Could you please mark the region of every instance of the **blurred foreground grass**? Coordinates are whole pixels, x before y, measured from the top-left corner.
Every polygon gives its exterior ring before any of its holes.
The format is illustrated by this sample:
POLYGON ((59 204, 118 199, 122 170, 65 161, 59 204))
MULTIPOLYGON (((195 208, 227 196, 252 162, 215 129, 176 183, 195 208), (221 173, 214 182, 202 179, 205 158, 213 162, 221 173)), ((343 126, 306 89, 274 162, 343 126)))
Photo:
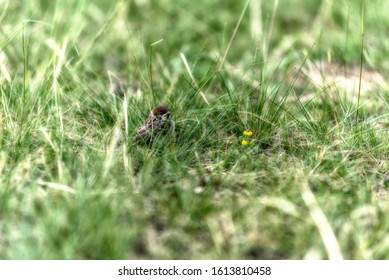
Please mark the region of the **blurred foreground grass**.
POLYGON ((387 38, 389 2, 381 0, 366 1, 363 51, 361 28, 363 20, 360 1, 251 0, 245 9, 245 1, 174 0, 93 1, 57 0, 0 1, 0 61, 1 67, 0 148, 0 259, 316 259, 384 259, 389 257, 388 180, 388 89, 385 75, 389 67, 385 58, 389 50, 387 38), (133 142, 133 133, 156 103, 166 103, 173 112, 178 130, 173 138, 161 138, 149 145, 139 145, 133 142), (126 83, 127 99, 112 95, 109 87, 121 81, 126 83), (361 94, 358 101, 361 50, 363 55, 361 94), (117 147, 119 129, 128 137, 117 147), (251 136, 243 135, 243 131, 253 131, 251 136))

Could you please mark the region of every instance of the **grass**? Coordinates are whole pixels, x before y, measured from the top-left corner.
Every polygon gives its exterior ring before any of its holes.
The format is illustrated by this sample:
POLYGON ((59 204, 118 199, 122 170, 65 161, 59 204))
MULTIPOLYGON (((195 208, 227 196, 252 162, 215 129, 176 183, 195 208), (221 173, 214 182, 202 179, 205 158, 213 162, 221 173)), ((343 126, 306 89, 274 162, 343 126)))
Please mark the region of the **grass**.
POLYGON ((0 0, 0 57, 1 75, 0 138, 0 259, 306 259, 389 259, 388 178, 388 88, 384 75, 389 66, 384 58, 389 48, 386 32, 389 4, 382 0, 366 1, 365 14, 361 13, 362 2, 354 1, 249 1, 196 1, 148 0, 118 1, 34 0, 23 3, 0 0), (160 137, 148 145, 133 141, 134 132, 147 116, 150 108, 159 103, 165 103, 170 107, 176 121, 176 134, 171 138, 160 137), (126 98, 111 94, 110 86, 124 80, 128 85, 126 98), (118 138, 118 130, 125 136, 122 142, 118 138), (361 31, 361 21, 365 21, 363 35, 361 31), (243 135, 243 131, 252 131, 253 135, 243 135))

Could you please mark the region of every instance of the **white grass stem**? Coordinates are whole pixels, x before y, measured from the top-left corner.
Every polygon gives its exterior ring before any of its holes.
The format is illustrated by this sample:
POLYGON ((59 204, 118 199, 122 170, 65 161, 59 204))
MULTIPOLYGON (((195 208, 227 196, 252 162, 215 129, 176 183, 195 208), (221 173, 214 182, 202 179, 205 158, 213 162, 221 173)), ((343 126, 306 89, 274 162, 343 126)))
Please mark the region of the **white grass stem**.
MULTIPOLYGON (((193 75, 188 63, 184 54, 182 53, 180 53, 180 56, 189 75, 192 80, 192 81, 197 88, 199 87, 193 75)), ((206 103, 207 105, 211 105, 210 104, 207 99, 204 93, 200 90, 199 92, 202 97, 206 103)))
POLYGON ((316 226, 322 239, 324 245, 330 260, 344 260, 341 250, 334 232, 330 224, 323 211, 320 207, 308 185, 307 181, 305 181, 301 184, 300 189, 303 200, 309 211, 312 219, 316 226))

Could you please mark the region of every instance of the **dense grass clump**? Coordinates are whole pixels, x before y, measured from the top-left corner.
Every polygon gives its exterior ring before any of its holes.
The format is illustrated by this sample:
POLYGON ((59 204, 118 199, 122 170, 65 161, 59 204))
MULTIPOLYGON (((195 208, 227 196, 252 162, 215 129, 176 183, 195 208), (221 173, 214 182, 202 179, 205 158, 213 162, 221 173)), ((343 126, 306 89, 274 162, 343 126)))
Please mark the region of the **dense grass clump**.
POLYGON ((0 259, 382 259, 389 258, 388 179, 388 86, 383 75, 389 68, 383 54, 389 52, 384 21, 388 21, 389 3, 379 0, 366 1, 366 7, 355 1, 234 1, 144 0, 118 1, 34 0, 22 4, 17 1, 1 1, 0 6, 0 259), (173 136, 159 136, 149 143, 134 140, 134 134, 154 105, 165 103, 172 111, 177 130, 173 136))

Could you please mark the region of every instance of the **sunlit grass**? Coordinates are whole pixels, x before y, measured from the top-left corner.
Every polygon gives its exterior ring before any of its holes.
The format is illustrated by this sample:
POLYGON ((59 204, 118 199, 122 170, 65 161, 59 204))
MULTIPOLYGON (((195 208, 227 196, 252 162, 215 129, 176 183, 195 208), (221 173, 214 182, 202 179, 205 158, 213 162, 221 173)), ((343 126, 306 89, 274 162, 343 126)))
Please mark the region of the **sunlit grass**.
POLYGON ((388 259, 388 134, 389 122, 386 74, 388 66, 382 54, 388 51, 385 28, 379 23, 387 21, 388 3, 378 0, 366 2, 365 42, 361 52, 361 22, 360 3, 349 1, 243 1, 115 1, 35 0, 23 5, 14 1, 0 2, 1 37, 0 46, 0 258, 9 259, 339 259, 388 259), (134 139, 136 130, 157 103, 164 103, 171 109, 177 129, 172 137, 157 137, 150 143, 140 143, 134 139))

